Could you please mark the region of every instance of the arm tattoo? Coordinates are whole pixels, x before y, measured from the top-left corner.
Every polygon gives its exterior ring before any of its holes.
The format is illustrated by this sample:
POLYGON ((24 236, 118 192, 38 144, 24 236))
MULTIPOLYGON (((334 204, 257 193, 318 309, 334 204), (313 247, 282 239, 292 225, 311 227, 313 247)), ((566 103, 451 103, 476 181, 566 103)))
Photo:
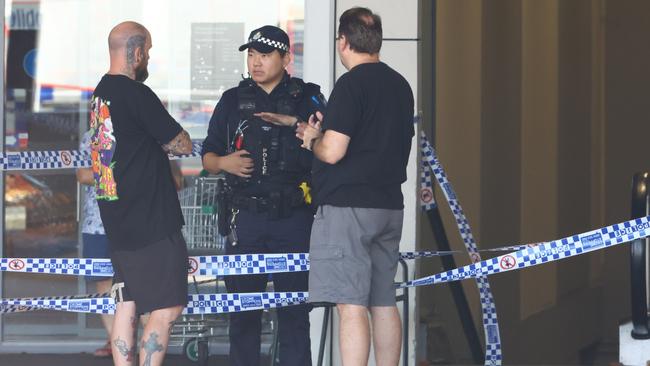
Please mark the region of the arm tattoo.
POLYGON ((151 359, 154 352, 161 352, 164 348, 162 344, 158 343, 157 338, 158 340, 158 334, 155 332, 150 332, 149 338, 146 342, 142 341, 142 348, 146 354, 143 366, 151 366, 151 359))
POLYGON ((189 135, 187 131, 183 130, 167 144, 162 145, 164 151, 170 153, 174 155, 178 155, 189 154, 192 152, 192 142, 189 135))
POLYGON ((131 362, 133 361, 135 353, 135 345, 130 348, 128 346, 127 342, 123 340, 119 339, 119 336, 113 343, 120 353, 120 354, 126 358, 126 361, 131 362))

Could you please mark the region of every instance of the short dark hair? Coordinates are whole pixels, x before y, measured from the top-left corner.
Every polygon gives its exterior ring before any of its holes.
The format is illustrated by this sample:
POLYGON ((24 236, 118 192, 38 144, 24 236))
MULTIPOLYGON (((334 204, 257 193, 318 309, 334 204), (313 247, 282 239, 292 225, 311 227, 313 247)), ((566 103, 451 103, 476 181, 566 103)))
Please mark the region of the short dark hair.
POLYGON ((375 54, 379 52, 381 48, 383 35, 381 20, 381 16, 372 13, 371 9, 360 7, 355 7, 345 11, 339 19, 338 36, 344 36, 349 44, 351 49, 356 52, 362 53, 375 54))

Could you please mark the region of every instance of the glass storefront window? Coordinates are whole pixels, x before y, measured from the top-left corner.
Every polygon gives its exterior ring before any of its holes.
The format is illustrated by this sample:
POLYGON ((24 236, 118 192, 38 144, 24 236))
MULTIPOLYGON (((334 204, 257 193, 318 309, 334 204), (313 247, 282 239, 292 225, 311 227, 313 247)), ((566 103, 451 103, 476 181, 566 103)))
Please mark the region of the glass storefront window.
MULTIPOLYGON (((5 0, 5 63, 6 67, 4 131, 6 151, 77 150, 80 135, 86 130, 89 119, 88 101, 94 87, 109 66, 107 39, 110 29, 123 20, 133 20, 145 25, 152 33, 153 47, 150 53, 148 85, 156 92, 171 113, 196 140, 202 140, 207 133, 208 121, 221 95, 226 89, 236 86, 246 72, 245 53, 237 50, 252 30, 267 23, 286 29, 291 39, 293 56, 289 71, 294 76, 302 77, 304 13, 304 0, 247 0, 243 1, 205 0, 182 1, 178 0, 66 0, 16 1, 5 0)), ((13 172, 4 172, 4 239, 0 254, 4 257, 79 257, 81 248, 79 229, 79 189, 72 169, 13 172)), ((2 315, 2 342, 103 339, 104 335, 97 317, 58 312, 43 311, 2 315)), ((2 273, 2 297, 26 297, 68 295, 88 293, 84 279, 71 276, 35 275, 2 273)), ((181 169, 185 175, 197 174, 200 169, 200 160, 182 160, 181 169)))

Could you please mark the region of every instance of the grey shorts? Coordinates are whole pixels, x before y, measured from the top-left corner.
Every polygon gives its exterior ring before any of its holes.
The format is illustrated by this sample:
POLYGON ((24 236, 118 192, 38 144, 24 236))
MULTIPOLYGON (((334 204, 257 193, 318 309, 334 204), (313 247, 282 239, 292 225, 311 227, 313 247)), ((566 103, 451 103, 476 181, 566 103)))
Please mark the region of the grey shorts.
POLYGON ((403 219, 403 210, 325 206, 319 206, 313 222, 310 243, 309 302, 331 302, 339 304, 354 304, 368 307, 377 306, 394 306, 396 291, 394 282, 399 256, 399 244, 401 236, 403 219))

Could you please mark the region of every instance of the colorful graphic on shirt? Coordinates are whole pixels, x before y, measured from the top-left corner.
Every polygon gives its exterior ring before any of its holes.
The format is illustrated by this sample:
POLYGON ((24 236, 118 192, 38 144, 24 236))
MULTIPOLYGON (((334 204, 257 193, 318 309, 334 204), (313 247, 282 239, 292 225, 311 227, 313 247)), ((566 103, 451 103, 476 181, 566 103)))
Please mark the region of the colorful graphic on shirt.
POLYGON ((91 104, 90 134, 91 138, 90 148, 91 152, 92 168, 95 180, 96 196, 97 200, 102 200, 113 201, 118 199, 117 188, 113 173, 115 164, 112 160, 116 145, 116 140, 113 134, 113 125, 111 119, 109 107, 111 101, 104 100, 94 95, 91 104))

